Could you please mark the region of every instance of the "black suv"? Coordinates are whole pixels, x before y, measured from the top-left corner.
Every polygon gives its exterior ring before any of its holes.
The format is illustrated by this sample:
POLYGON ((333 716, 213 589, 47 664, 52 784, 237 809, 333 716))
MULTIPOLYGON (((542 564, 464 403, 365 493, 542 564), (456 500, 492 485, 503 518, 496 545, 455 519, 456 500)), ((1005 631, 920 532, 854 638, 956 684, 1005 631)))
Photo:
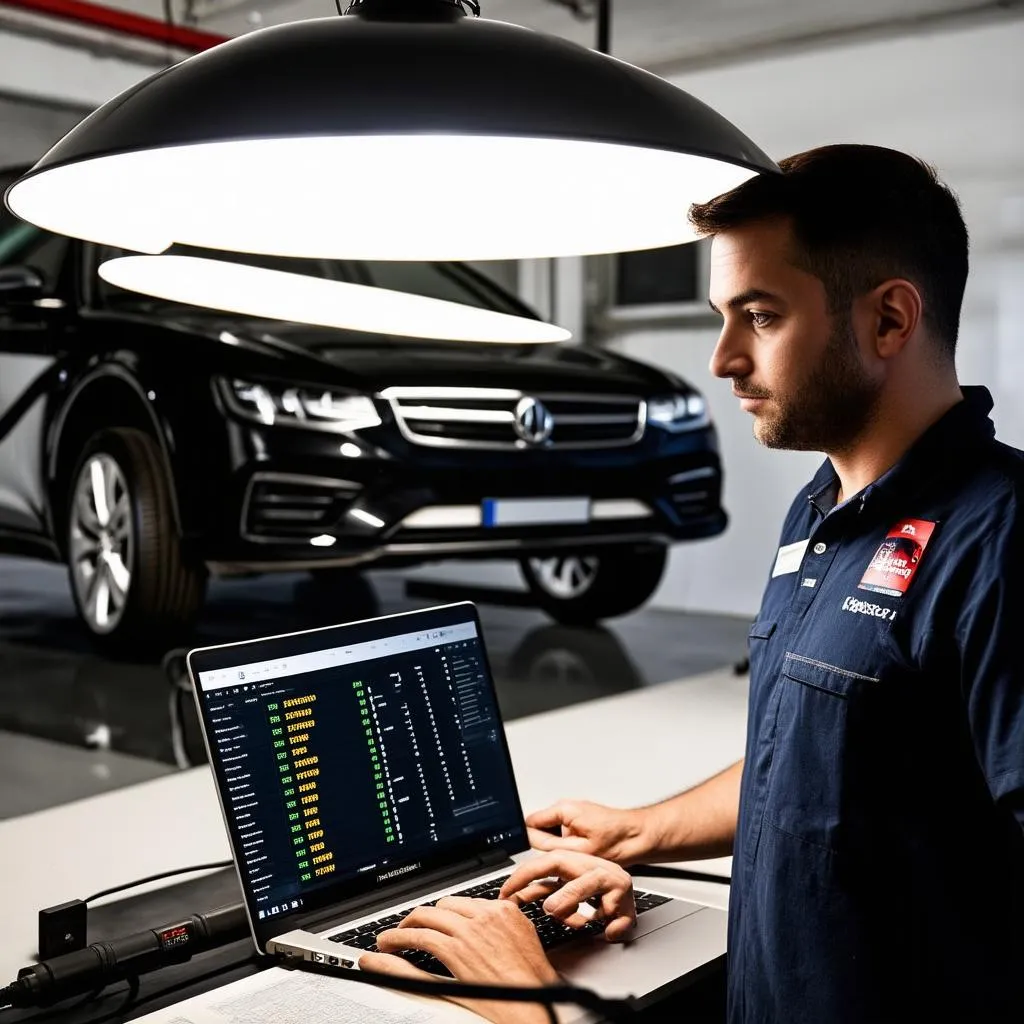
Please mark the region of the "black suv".
MULTIPOLYGON (((50 234, 0 213, 0 550, 66 562, 80 615, 97 639, 121 649, 166 640, 183 632, 201 609, 207 575, 419 564, 453 558, 516 558, 538 603, 560 622, 585 623, 627 612, 643 604, 660 582, 670 542, 716 535, 726 527, 716 437, 701 396, 681 379, 607 351, 576 345, 496 345, 412 340, 246 318, 160 301, 118 290, 99 279, 97 266, 120 252, 50 234)), ((412 292, 533 318, 534 313, 482 275, 463 265, 261 260, 265 264, 412 292)), ((0 173, 0 191, 17 175, 0 173)))

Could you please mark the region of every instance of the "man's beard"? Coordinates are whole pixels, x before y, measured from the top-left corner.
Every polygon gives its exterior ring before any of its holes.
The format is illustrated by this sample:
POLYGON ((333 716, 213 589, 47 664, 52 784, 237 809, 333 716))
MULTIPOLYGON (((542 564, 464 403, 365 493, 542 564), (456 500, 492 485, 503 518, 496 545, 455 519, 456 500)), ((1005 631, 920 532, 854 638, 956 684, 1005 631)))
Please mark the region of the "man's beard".
MULTIPOLYGON (((869 378, 857 356, 857 342, 848 320, 833 331, 820 360, 787 400, 776 399, 776 411, 770 418, 763 417, 755 421, 755 437, 768 448, 839 453, 850 449, 872 420, 880 400, 881 384, 869 378)), ((761 397, 755 391, 749 392, 737 381, 737 390, 752 397, 761 397)))

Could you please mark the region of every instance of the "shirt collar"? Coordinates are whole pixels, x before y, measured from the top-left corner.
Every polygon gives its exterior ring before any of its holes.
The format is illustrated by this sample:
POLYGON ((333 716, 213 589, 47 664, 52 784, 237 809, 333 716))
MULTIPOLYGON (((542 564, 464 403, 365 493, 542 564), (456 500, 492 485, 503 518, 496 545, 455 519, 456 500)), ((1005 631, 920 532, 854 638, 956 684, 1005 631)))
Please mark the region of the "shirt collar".
MULTIPOLYGON (((966 454, 995 436, 995 426, 989 415, 995 403, 986 387, 963 387, 963 398, 920 436, 897 463, 879 478, 843 504, 856 500, 862 508, 883 503, 886 499, 911 492, 927 480, 945 474, 961 465, 966 454)), ((807 499, 819 514, 824 516, 835 510, 839 480, 831 461, 827 458, 812 479, 807 499)))

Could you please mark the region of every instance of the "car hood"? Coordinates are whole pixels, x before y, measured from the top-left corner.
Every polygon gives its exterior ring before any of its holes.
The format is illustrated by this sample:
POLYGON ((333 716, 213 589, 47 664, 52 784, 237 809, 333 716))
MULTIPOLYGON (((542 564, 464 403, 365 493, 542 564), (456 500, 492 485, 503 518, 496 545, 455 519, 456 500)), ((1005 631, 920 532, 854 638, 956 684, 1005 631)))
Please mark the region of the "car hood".
POLYGON ((521 389, 587 389, 599 394, 622 391, 647 395, 679 387, 678 382, 661 370, 604 350, 574 343, 529 345, 484 344, 428 341, 312 327, 293 323, 227 320, 222 322, 206 318, 178 319, 179 328, 202 333, 238 350, 237 372, 242 373, 246 350, 274 356, 274 373, 304 379, 314 375, 317 380, 376 392, 392 386, 442 386, 511 387, 521 389))

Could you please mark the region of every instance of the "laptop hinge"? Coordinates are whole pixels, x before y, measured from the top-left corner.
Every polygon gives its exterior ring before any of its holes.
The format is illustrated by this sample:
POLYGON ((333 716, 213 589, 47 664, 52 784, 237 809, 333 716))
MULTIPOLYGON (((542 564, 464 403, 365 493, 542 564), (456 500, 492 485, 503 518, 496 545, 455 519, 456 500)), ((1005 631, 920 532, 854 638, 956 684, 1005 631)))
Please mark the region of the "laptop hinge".
POLYGON ((389 908, 400 902, 406 902, 418 895, 425 896, 452 881, 502 865, 515 866, 506 850, 498 849, 418 876, 412 880, 393 883, 377 890, 298 918, 294 927, 314 931, 333 922, 358 917, 389 908))

